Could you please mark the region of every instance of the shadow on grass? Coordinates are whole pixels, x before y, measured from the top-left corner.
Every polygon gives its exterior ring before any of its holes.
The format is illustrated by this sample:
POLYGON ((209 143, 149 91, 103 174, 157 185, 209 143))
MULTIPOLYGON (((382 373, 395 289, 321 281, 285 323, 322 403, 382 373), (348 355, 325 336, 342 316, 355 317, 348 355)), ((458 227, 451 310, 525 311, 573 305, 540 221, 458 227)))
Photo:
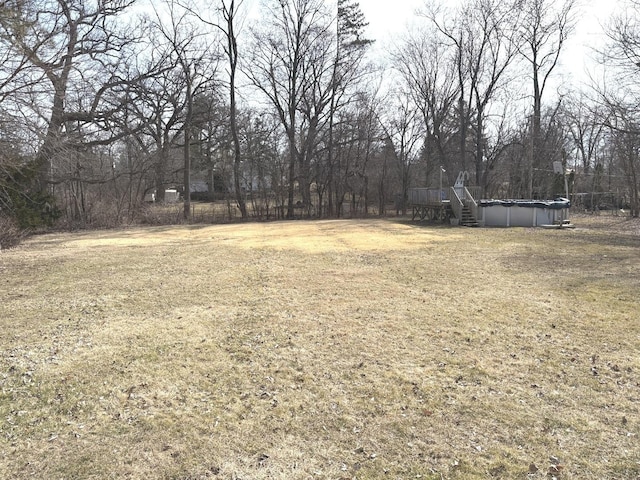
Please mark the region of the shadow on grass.
POLYGON ((44 232, 32 235, 30 243, 35 246, 45 248, 51 248, 62 245, 70 241, 104 239, 122 240, 127 239, 141 239, 149 236, 164 235, 169 235, 173 232, 180 231, 199 231, 213 226, 209 224, 189 224, 187 225, 170 225, 156 226, 138 225, 130 227, 108 229, 92 230, 85 230, 70 232, 44 232))
MULTIPOLYGON (((575 238, 575 242, 587 245, 599 245, 605 247, 621 247, 640 248, 640 236, 630 234, 611 232, 605 235, 593 233, 586 231, 584 232, 578 232, 575 238)), ((637 253, 640 255, 640 249, 637 253)))

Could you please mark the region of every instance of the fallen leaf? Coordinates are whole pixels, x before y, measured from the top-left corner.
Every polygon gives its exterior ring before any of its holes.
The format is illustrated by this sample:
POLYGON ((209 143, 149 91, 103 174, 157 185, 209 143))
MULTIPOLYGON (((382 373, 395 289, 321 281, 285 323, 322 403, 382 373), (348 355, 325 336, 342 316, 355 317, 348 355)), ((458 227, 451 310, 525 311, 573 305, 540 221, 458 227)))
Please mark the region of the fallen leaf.
POLYGON ((259 466, 263 466, 266 461, 269 457, 268 455, 264 454, 260 454, 258 457, 258 462, 259 466))

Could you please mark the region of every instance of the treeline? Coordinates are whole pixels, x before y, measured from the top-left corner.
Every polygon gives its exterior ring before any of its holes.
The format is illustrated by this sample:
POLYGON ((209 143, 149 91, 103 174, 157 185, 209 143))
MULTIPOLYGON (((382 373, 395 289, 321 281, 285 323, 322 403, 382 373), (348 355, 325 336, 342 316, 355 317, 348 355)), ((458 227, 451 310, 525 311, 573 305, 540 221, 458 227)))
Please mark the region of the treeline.
POLYGON ((426 0, 415 26, 386 50, 375 44, 359 4, 352 0, 264 0, 259 14, 247 18, 251 5, 235 0, 168 0, 145 2, 130 0, 6 0, 0 3, 0 214, 3 224, 29 229, 58 222, 72 226, 111 226, 143 220, 150 199, 163 203, 176 189, 184 205, 183 218, 190 219, 192 200, 225 200, 233 218, 335 217, 405 211, 409 187, 451 185, 459 171, 469 171, 470 183, 481 187, 484 198, 548 198, 565 194, 563 171, 569 177, 570 197, 590 200, 590 209, 602 198, 639 216, 640 120, 636 79, 640 63, 639 2, 632 0, 608 24, 608 42, 598 57, 606 67, 603 80, 589 87, 562 84, 559 67, 581 11, 574 0, 463 0, 453 8, 426 0))

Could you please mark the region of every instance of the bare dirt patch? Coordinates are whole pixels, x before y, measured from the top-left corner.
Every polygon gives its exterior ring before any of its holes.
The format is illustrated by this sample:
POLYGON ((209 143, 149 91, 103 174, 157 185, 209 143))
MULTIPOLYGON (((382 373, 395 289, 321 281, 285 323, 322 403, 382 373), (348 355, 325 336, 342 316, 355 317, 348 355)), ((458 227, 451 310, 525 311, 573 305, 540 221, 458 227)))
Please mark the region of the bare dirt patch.
POLYGON ((263 223, 242 225, 161 227, 36 237, 0 256, 0 478, 332 478, 611 478, 640 477, 638 449, 640 390, 640 323, 638 319, 640 237, 632 224, 586 217, 574 219, 576 230, 446 228, 380 220, 263 223))

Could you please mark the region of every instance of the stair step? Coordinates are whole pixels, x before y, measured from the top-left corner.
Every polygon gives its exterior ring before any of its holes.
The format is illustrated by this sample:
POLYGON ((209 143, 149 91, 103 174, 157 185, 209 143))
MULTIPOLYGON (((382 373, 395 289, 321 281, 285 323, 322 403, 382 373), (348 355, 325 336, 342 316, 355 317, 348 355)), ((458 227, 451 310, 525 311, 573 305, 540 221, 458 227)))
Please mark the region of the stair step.
POLYGON ((468 206, 463 206, 460 217, 459 225, 463 226, 472 227, 478 227, 479 223, 468 206))

